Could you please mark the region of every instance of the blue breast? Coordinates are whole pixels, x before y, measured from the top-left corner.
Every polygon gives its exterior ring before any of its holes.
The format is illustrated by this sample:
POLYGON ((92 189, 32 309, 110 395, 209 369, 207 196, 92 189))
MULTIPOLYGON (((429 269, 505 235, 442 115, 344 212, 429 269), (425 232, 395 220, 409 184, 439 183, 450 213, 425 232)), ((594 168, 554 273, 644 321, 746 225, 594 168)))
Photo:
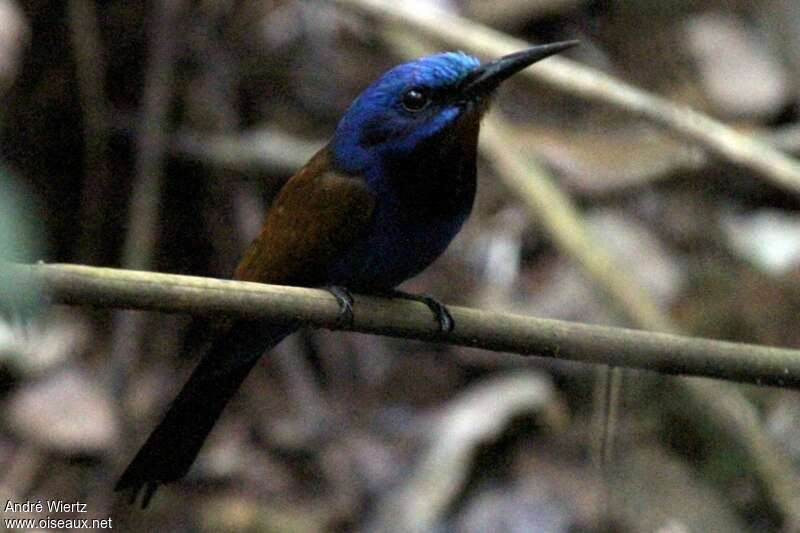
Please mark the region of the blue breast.
POLYGON ((389 289, 420 272, 440 256, 461 228, 470 213, 475 195, 475 165, 478 130, 482 109, 446 96, 479 64, 475 58, 459 53, 445 53, 431 56, 395 67, 376 81, 356 99, 338 125, 331 144, 333 170, 361 178, 376 201, 372 216, 359 235, 337 258, 326 272, 327 282, 363 292, 389 289), (412 86, 438 95, 417 113, 403 107, 402 95, 412 86))
MULTIPOLYGON (((450 213, 446 216, 414 216, 415 212, 430 209, 430 205, 419 205, 407 206, 395 196, 383 195, 378 199, 371 223, 364 234, 331 266, 327 276, 331 284, 344 286, 356 291, 367 292, 392 288, 422 271, 441 255, 458 232, 469 215, 472 202, 465 203, 459 213, 450 213)), ((435 199, 420 198, 419 202, 435 202, 435 199)))
POLYGON ((395 157, 385 154, 378 163, 366 171, 364 178, 368 189, 377 200, 371 220, 364 231, 330 268, 327 276, 331 284, 341 285, 357 291, 368 291, 388 289, 419 273, 441 255, 459 231, 471 212, 476 190, 476 165, 475 161, 478 127, 477 120, 470 120, 420 142, 412 153, 403 152, 395 157))

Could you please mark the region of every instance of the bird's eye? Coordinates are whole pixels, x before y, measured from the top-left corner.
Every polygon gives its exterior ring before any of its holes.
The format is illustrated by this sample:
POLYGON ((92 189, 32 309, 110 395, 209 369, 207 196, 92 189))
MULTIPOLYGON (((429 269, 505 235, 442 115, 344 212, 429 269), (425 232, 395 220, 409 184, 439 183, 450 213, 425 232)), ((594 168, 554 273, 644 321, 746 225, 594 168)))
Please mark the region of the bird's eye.
POLYGON ((430 95, 427 89, 420 87, 412 87, 405 92, 402 97, 402 104, 405 109, 412 112, 422 111, 430 102, 430 95))

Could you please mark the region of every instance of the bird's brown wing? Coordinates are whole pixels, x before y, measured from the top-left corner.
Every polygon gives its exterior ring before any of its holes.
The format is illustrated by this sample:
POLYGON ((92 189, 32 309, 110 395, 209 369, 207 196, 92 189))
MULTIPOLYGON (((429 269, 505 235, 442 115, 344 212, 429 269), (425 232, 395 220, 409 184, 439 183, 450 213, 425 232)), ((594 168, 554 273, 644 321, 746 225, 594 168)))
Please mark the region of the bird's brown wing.
POLYGON ((370 218, 374 205, 374 198, 367 190, 362 179, 331 171, 329 149, 324 147, 284 185, 269 210, 260 235, 251 243, 235 272, 234 279, 267 283, 303 286, 314 286, 326 283, 324 273, 331 263, 344 248, 361 234, 370 218))
MULTIPOLYGON (((359 178, 346 176, 330 171, 328 149, 323 149, 283 187, 269 211, 261 234, 249 247, 235 273, 235 279, 268 283, 312 286, 324 283, 324 272, 341 251, 364 230, 374 208, 374 201, 359 178)), ((223 409, 246 377, 261 354, 296 329, 297 324, 266 325, 259 321, 225 320, 216 323, 218 335, 161 422, 152 433, 118 481, 115 490, 130 489, 134 498, 144 488, 143 508, 160 484, 177 480, 186 474, 223 409)))

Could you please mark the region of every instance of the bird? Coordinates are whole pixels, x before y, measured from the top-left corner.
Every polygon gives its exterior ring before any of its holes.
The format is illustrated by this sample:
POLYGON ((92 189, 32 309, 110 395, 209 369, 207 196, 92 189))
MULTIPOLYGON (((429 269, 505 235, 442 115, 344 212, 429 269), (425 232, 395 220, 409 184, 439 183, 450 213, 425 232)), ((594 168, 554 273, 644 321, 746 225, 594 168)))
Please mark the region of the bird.
MULTIPOLYGON (((575 40, 533 46, 485 63, 464 52, 442 52, 397 65, 378 77, 355 99, 340 119, 329 142, 283 185, 267 211, 261 231, 246 250, 232 277, 237 280, 328 289, 339 302, 343 324, 352 323, 353 293, 408 298, 426 303, 435 315, 442 335, 456 327, 446 307, 431 296, 407 294, 395 287, 422 271, 441 255, 469 217, 476 193, 476 157, 480 123, 496 90, 504 80, 536 62, 577 45, 575 40)), ((301 322, 269 323, 247 319, 227 319, 219 323, 214 340, 161 420, 119 478, 115 491, 129 491, 132 504, 143 491, 142 508, 146 508, 159 485, 179 480, 186 475, 223 410, 261 356, 301 326, 301 322)))

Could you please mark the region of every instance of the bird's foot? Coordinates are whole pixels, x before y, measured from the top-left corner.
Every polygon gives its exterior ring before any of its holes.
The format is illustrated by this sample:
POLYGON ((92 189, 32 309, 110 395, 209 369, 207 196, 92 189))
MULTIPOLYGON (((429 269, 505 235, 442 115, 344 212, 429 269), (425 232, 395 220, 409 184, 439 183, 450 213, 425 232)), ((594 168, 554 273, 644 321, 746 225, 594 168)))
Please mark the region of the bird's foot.
POLYGON ((432 296, 427 294, 420 295, 406 292, 394 289, 383 294, 388 297, 397 298, 419 302, 425 304, 432 312, 439 326, 439 334, 443 334, 451 332, 455 327, 455 322, 450 312, 444 304, 432 296))
POLYGON ((325 287, 325 289, 335 297, 340 307, 340 314, 337 320, 336 327, 338 329, 348 329, 352 328, 353 322, 353 306, 354 300, 352 295, 349 290, 344 287, 335 285, 325 287))

